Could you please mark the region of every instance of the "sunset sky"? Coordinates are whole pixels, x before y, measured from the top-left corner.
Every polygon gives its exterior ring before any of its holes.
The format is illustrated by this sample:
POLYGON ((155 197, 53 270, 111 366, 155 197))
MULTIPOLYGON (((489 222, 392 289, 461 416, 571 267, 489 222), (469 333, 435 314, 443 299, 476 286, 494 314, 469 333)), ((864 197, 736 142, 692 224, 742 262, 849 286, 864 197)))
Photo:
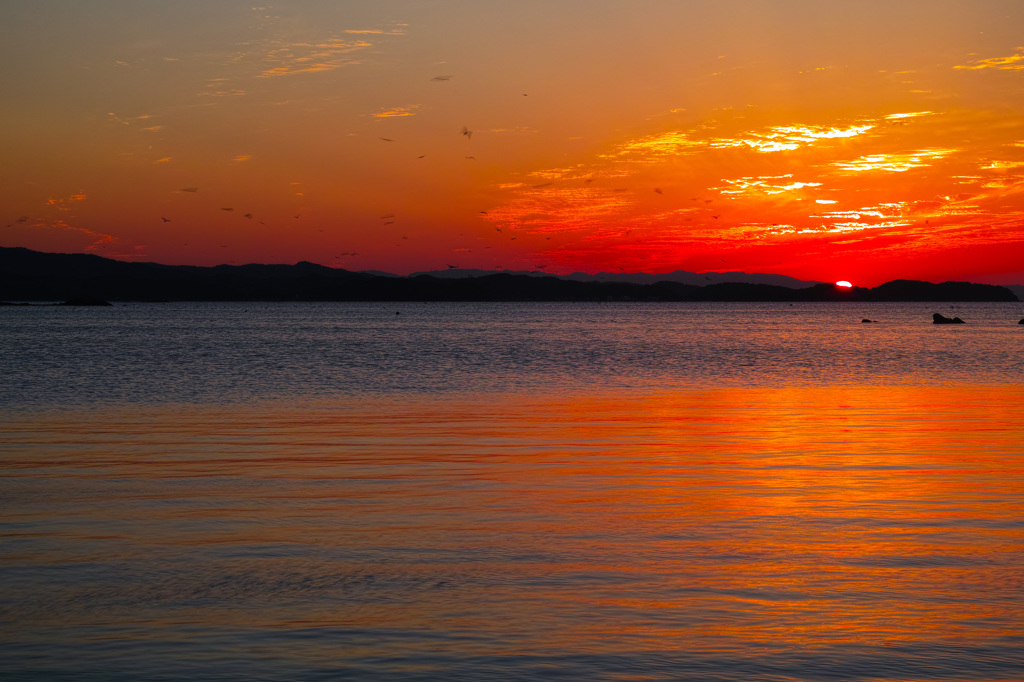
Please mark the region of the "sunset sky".
POLYGON ((0 245, 174 264, 315 262, 353 270, 380 270, 403 274, 455 265, 465 268, 594 272, 749 271, 871 286, 896 278, 1024 284, 1024 3, 1019 0, 755 1, 611 0, 304 0, 259 3, 230 0, 12 0, 0 4, 0 245))

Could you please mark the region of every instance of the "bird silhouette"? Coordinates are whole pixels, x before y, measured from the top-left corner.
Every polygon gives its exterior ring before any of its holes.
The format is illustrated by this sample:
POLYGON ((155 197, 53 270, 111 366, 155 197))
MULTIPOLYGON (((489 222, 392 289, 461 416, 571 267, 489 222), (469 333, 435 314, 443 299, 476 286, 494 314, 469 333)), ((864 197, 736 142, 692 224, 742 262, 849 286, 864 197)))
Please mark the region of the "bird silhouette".
POLYGON ((379 139, 383 141, 391 142, 395 141, 394 140, 390 138, 380 137, 379 139))
POLYGON ((448 264, 447 267, 449 269, 458 269, 459 266, 458 265, 454 265, 448 264))
POLYGON ((161 217, 161 220, 165 223, 170 222, 170 220, 164 217, 161 217))
POLYGON ((660 195, 664 193, 663 192, 660 188, 656 187, 654 188, 654 192, 660 195))
POLYGON ((463 126, 461 130, 461 134, 467 137, 468 140, 472 140, 471 139, 473 132, 473 131, 469 130, 466 126, 463 126))
POLYGON ((185 187, 187 188, 183 188, 179 191, 193 193, 198 192, 198 188, 196 187, 185 187))
POLYGON ((431 79, 433 81, 447 81, 451 79, 453 77, 450 75, 438 75, 440 76, 436 76, 431 79))

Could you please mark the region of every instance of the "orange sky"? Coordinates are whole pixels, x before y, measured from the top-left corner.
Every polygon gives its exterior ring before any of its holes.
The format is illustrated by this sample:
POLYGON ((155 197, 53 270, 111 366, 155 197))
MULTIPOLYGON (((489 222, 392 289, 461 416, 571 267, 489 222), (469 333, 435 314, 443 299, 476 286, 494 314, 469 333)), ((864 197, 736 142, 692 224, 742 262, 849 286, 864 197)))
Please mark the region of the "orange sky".
POLYGON ((0 245, 180 264, 312 261, 347 269, 397 272, 459 267, 580 271, 758 271, 871 286, 898 277, 1024 284, 1024 4, 1016 0, 879 2, 741 1, 524 1, 516 3, 304 0, 254 6, 232 0, 140 3, 135 0, 38 0, 0 5, 0 80, 6 100, 0 116, 0 245))

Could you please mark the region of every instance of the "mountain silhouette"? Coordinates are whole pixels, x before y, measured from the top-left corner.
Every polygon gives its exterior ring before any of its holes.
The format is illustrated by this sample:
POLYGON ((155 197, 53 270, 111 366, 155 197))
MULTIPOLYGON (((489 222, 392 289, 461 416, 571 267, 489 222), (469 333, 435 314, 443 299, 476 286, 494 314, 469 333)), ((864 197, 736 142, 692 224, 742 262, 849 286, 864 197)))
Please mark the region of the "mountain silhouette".
POLYGON ((963 282, 934 283, 898 279, 873 288, 840 288, 828 283, 810 283, 782 276, 741 273, 687 273, 683 271, 661 275, 633 273, 595 275, 587 281, 581 273, 563 277, 538 272, 508 273, 452 269, 438 273, 398 276, 387 273, 355 272, 311 263, 226 265, 207 267, 123 262, 89 254, 44 253, 22 248, 0 247, 0 301, 63 301, 85 296, 116 301, 764 301, 788 302, 813 301, 1018 301, 1017 296, 1007 287, 963 282), (691 276, 699 277, 706 285, 692 284, 691 276), (767 282, 799 282, 799 287, 767 282), (734 276, 741 281, 727 281, 734 276))

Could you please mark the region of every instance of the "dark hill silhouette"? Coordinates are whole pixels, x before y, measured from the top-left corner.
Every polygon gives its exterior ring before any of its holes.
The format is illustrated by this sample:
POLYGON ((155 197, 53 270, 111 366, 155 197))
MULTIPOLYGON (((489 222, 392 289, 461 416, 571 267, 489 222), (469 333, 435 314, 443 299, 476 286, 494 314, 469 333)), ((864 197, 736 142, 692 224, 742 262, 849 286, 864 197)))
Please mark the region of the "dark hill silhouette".
MULTIPOLYGON (((665 282, 673 282, 701 287, 716 283, 735 283, 764 284, 796 289, 814 286, 820 282, 801 280, 783 275, 739 272, 714 272, 698 273, 679 270, 673 272, 660 274, 623 272, 617 273, 602 272, 594 274, 576 272, 558 277, 559 279, 586 282, 608 282, 642 284, 659 284, 665 282)), ((427 275, 440 278, 462 279, 497 274, 523 275, 537 277, 552 276, 540 270, 522 271, 492 271, 463 268, 450 268, 443 270, 416 272, 409 276, 427 275)))
POLYGON ((1010 290, 1020 299, 1024 302, 1024 285, 1018 284, 1016 285, 1006 285, 1005 289, 1006 288, 1010 290))
POLYGON ((1015 294, 1005 287, 958 282, 937 284, 899 279, 874 288, 844 288, 819 283, 802 289, 755 282, 722 282, 699 286, 678 281, 679 277, 658 281, 641 281, 584 281, 533 272, 526 274, 486 274, 472 277, 400 276, 354 272, 305 262, 289 265, 274 264, 222 265, 211 267, 161 265, 156 263, 129 263, 86 254, 48 254, 25 249, 0 247, 0 301, 62 301, 86 296, 112 301, 772 301, 784 302, 871 301, 1017 301, 1015 294))

